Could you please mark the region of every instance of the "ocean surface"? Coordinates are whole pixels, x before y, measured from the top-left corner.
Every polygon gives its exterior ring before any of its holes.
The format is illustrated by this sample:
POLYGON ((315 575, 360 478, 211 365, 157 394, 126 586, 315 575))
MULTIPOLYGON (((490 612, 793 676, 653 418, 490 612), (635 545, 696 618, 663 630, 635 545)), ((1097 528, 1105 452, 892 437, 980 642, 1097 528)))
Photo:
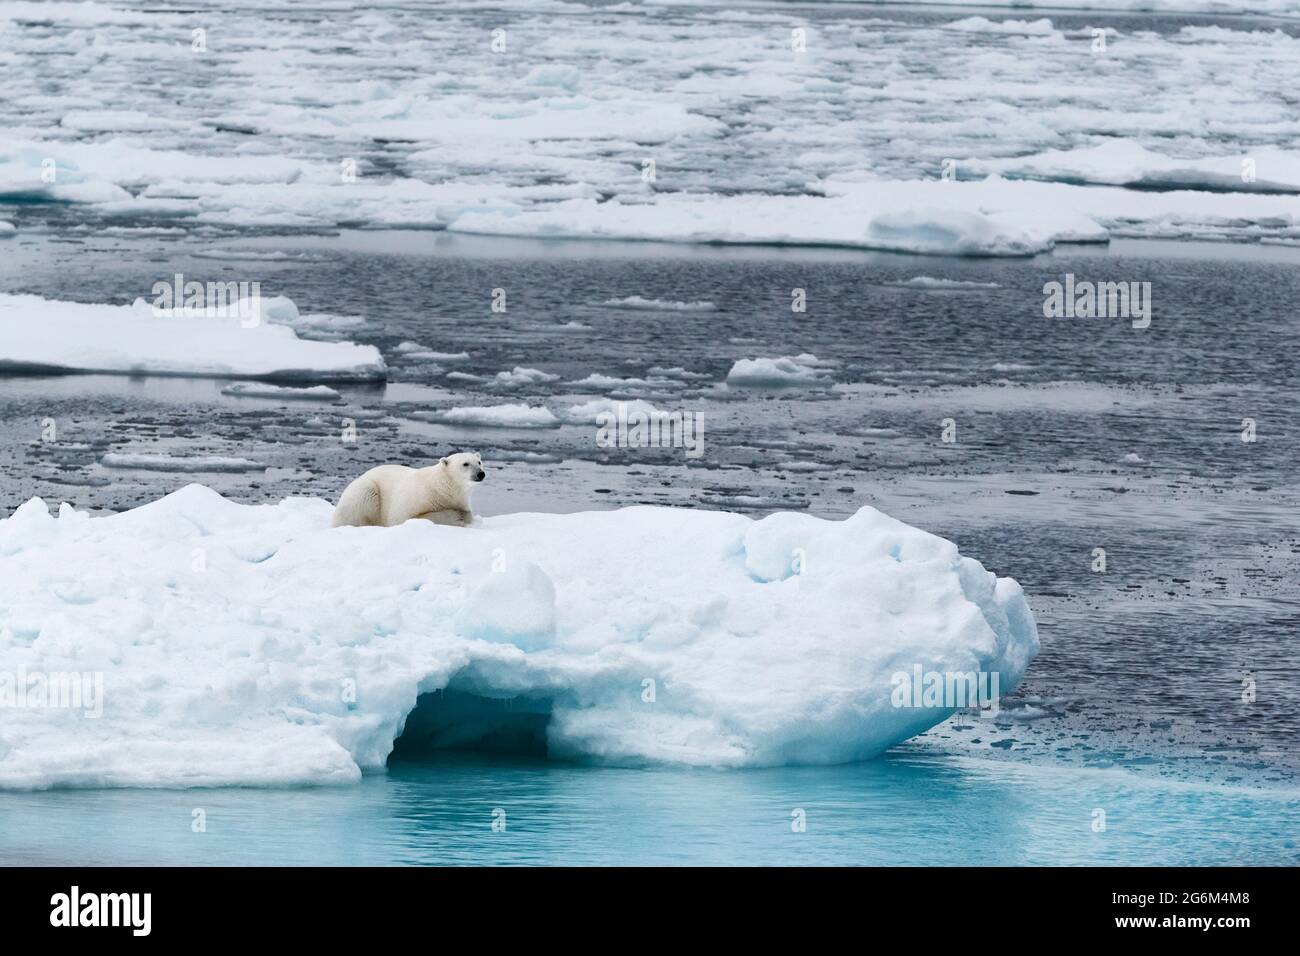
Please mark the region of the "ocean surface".
MULTIPOLYGON (((0 507, 6 515, 33 495, 100 513, 127 510, 196 480, 244 503, 308 494, 334 499, 352 477, 380 462, 423 464, 456 450, 481 451, 489 476, 475 502, 484 514, 660 505, 844 517, 866 504, 942 536, 1027 591, 1043 649, 996 720, 961 714, 869 764, 736 771, 591 767, 512 754, 450 753, 403 758, 351 788, 0 792, 0 862, 165 864, 728 863, 996 865, 1000 864, 1300 864, 1295 822, 1300 811, 1300 595, 1300 375, 1300 247, 1127 238, 1014 259, 921 256, 847 249, 498 238, 427 229, 324 228, 299 206, 276 207, 263 190, 158 187, 147 211, 15 201, 0 206, 18 235, 0 242, 0 291, 95 303, 128 303, 180 272, 188 279, 260 281, 262 296, 288 295, 303 313, 333 316, 298 333, 377 345, 393 370, 387 386, 339 386, 336 402, 230 397, 222 380, 102 375, 0 375, 0 507), (597 448, 590 425, 538 430, 445 425, 433 419, 448 408, 504 402, 575 403, 604 396, 703 414, 705 453, 597 448), (1125 319, 1044 318, 1044 283, 1078 279, 1151 283, 1152 323, 1141 330, 1125 319), (814 354, 823 379, 815 388, 719 389, 737 359, 814 354), (186 474, 104 466, 108 452, 241 457, 268 463, 266 471, 186 474), (206 202, 206 223, 175 225, 176 204, 206 202), (541 369, 554 380, 498 383, 514 367, 541 369), (59 443, 40 440, 45 420, 59 422, 59 443), (791 290, 806 289, 807 311, 791 312, 791 290), (507 290, 507 312, 491 311, 493 289, 507 290), (339 441, 345 421, 356 425, 358 442, 339 441)), ((1234 73, 1249 57, 1178 60, 1183 27, 1216 28, 1219 18, 1135 16, 1125 22, 1186 69, 1157 72, 1141 96, 1172 103, 1218 68, 1269 93, 1279 67, 1234 73)), ((779 190, 777 171, 805 161, 834 173, 841 159, 751 150, 781 96, 755 103, 732 97, 716 113, 740 139, 734 188, 779 190)), ((906 137, 943 120, 913 122, 903 96, 894 122, 876 128, 882 168, 898 172, 917 159, 906 137)), ((686 189, 719 183, 718 154, 693 141, 666 163, 694 171, 686 189)), ((174 142, 194 153, 250 130, 176 128, 174 142)), ((282 150, 307 151, 315 129, 268 106, 265 122, 283 119, 282 150)), ((293 89, 328 61, 286 52, 282 89, 293 89)), ((754 20, 702 12, 713 40, 754 20)), ((416 66, 373 64, 375 84, 407 82, 416 66)), ((6 120, 41 127, 41 107, 13 101, 6 120)), ((885 16, 883 10, 809 9, 824 21, 885 16)), ((289 51, 311 27, 304 13, 280 23, 289 51)), ((917 55, 944 49, 937 30, 906 35, 917 55)), ((400 150, 375 130, 368 162, 381 166, 400 150)), ((889 9, 913 31, 949 15, 889 9)), ((514 184, 536 190, 563 172, 527 169, 514 184)), ((825 130, 828 117, 811 97, 798 127, 825 130)), ((961 128, 968 154, 986 143, 987 125, 961 128)), ((481 176, 500 183, 512 155, 503 149, 481 176)), ((1057 26, 1081 29, 1101 14, 1052 15, 1057 26)), ((642 23, 633 40, 645 58, 660 34, 642 23)), ((153 86, 137 106, 154 113, 172 89, 153 86)), ((193 79, 178 101, 176 122, 204 85, 193 79)), ((1022 148, 1043 145, 1034 130, 1011 124, 1022 148)), ((407 23, 407 11, 384 7, 385 29, 407 23)), ((619 84, 636 77, 631 61, 614 59, 619 84)), ((53 55, 54 77, 79 75, 53 55)), ((383 33, 369 20, 356 26, 372 41, 383 33)), ((916 66, 921 85, 948 79, 916 66)), ((1197 132, 1249 140, 1241 129, 1197 132)), ((123 115, 81 122, 131 125, 123 115)), ((1292 23, 1266 41, 1290 42, 1292 23)), ((227 106, 233 87, 208 92, 227 106)), ((453 28, 429 42, 458 43, 453 28)))

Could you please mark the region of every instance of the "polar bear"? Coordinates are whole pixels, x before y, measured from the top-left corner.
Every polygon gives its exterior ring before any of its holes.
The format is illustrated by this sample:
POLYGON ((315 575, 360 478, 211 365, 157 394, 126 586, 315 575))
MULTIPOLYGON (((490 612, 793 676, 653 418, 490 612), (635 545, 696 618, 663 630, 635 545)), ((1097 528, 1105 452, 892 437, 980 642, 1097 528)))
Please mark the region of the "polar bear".
POLYGON ((465 452, 444 457, 436 465, 418 469, 400 465, 384 465, 373 468, 349 484, 340 498, 333 517, 333 526, 395 526, 413 518, 425 518, 437 524, 467 526, 473 519, 469 497, 476 484, 485 478, 480 454, 465 452))

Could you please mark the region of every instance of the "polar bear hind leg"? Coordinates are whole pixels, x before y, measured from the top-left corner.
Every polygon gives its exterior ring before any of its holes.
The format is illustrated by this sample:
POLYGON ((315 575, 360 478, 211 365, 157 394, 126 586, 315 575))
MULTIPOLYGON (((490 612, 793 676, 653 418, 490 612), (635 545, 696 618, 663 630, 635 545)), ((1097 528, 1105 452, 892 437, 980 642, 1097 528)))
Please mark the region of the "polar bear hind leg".
POLYGON ((381 497, 378 484, 371 478, 364 476, 353 481, 345 490, 340 498, 334 514, 333 527, 381 525, 381 497))

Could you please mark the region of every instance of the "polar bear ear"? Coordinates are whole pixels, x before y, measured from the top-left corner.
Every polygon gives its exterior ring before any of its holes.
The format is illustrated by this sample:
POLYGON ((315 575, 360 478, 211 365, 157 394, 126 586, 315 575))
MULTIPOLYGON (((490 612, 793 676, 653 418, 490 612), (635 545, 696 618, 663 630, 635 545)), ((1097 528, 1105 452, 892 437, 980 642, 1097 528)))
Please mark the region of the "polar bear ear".
POLYGON ((446 465, 448 461, 446 457, 444 457, 439 460, 439 464, 444 465, 446 465))

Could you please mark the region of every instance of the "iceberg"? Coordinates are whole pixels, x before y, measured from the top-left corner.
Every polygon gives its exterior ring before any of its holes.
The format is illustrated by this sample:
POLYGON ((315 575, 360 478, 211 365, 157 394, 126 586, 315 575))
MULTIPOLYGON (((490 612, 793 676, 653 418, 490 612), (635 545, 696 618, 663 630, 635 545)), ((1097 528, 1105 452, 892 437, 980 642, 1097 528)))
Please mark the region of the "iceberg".
POLYGON ((243 506, 195 483, 137 509, 100 517, 33 498, 0 523, 0 705, 0 788, 345 784, 382 769, 395 747, 486 746, 528 738, 555 758, 634 766, 662 763, 730 768, 847 762, 871 757, 948 717, 951 706, 895 706, 890 678, 917 669, 992 674, 1006 693, 1016 686, 1039 647, 1034 619, 1019 585, 960 555, 955 544, 865 507, 843 522, 784 511, 759 520, 729 512, 648 507, 570 514, 515 514, 484 518, 465 529, 414 521, 392 528, 330 528, 331 503, 314 497, 243 506), (81 674, 86 687, 102 687, 94 707, 14 705, 16 681, 81 674))

